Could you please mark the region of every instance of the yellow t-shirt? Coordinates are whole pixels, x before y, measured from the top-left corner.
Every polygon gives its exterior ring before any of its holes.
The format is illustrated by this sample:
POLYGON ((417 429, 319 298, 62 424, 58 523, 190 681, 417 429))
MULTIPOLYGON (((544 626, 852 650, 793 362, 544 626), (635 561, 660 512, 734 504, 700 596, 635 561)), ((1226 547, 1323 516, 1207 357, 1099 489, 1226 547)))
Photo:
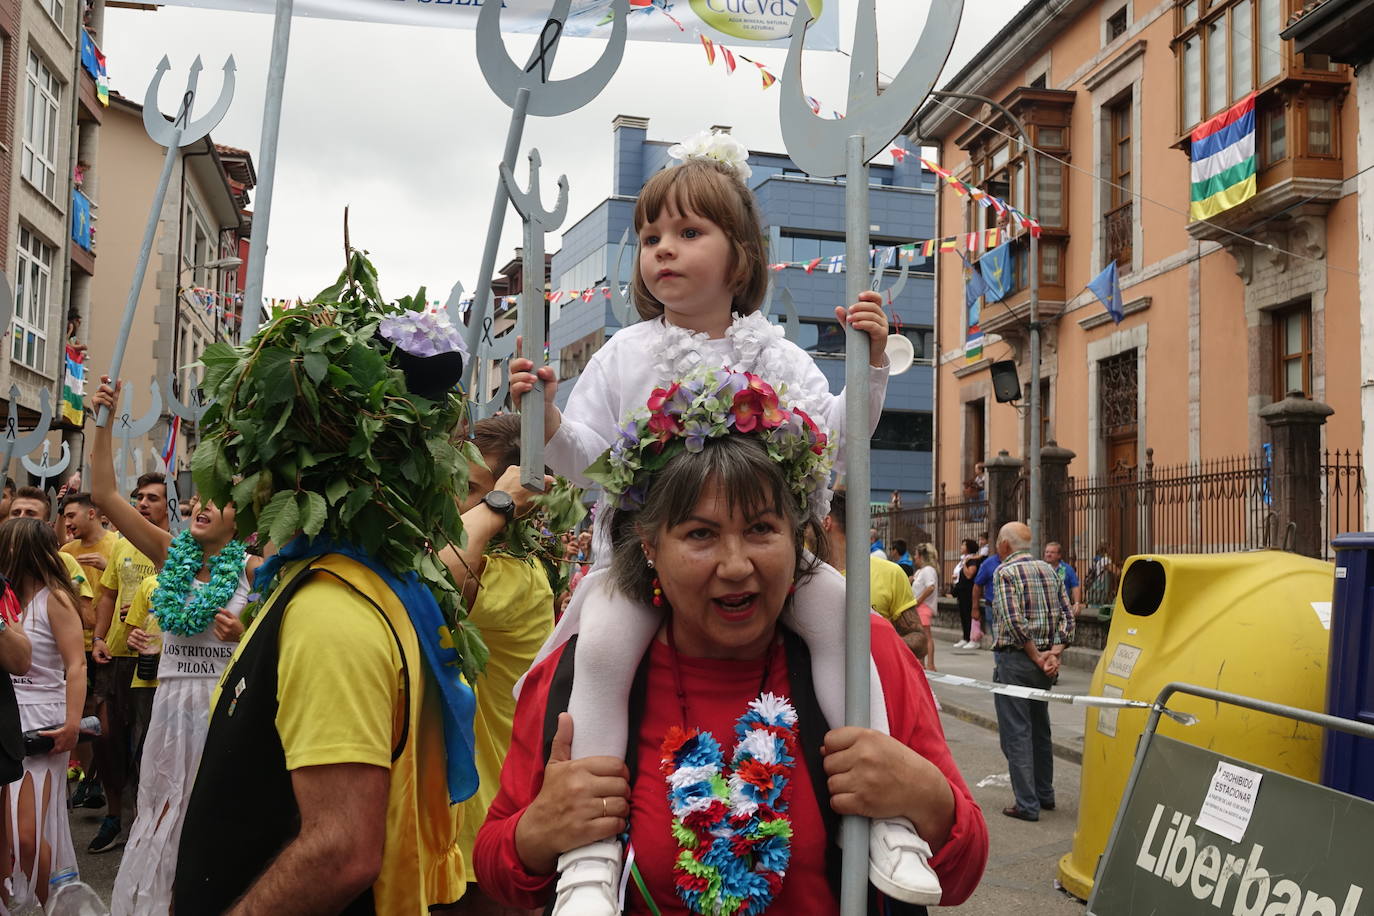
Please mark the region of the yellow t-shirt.
MULTIPOLYGON (((161 633, 157 618, 150 614, 151 598, 158 584, 156 575, 145 578, 140 584, 136 591, 125 621, 124 635, 127 641, 128 630, 141 629, 153 636, 161 633)), ((156 688, 159 682, 155 679, 147 680, 142 679, 135 673, 131 682, 132 687, 156 688)))
POLYGON ((88 578, 82 566, 72 557, 65 553, 61 553, 62 558, 69 575, 73 589, 79 598, 88 599, 95 597, 95 591, 92 583, 88 578))
POLYGON ((157 573, 151 561, 124 538, 119 538, 112 547, 107 566, 99 583, 106 589, 116 591, 116 612, 105 638, 107 648, 111 655, 118 657, 133 657, 138 654, 128 648, 126 640, 128 626, 125 621, 139 587, 146 578, 157 573))
POLYGON ((908 609, 916 606, 915 597, 912 592, 911 583, 905 572, 899 565, 875 554, 870 554, 870 598, 873 609, 889 620, 894 622, 908 609))
MULTIPOLYGON (((299 590, 285 609, 280 634, 276 725, 288 768, 358 762, 390 769, 390 778, 383 861, 373 892, 378 913, 424 914, 429 906, 456 902, 466 889, 464 861, 457 842, 457 806, 449 805, 439 690, 429 673, 407 613, 390 589, 371 571, 347 558, 332 555, 314 560, 314 565, 335 571, 378 603, 387 615, 387 621, 355 591, 328 575, 318 575, 299 590), (391 753, 402 736, 407 715, 411 725, 400 756, 393 762, 391 753), (409 710, 406 705, 404 669, 409 671, 409 710)), ((278 589, 291 580, 304 562, 288 563, 276 579, 278 589)), ((237 648, 235 660, 252 639, 264 615, 258 614, 237 648)), ((225 683, 222 678, 210 705, 213 710, 225 683)))
POLYGON ((465 861, 471 861, 475 837, 500 786, 500 774, 510 743, 516 702, 512 693, 515 683, 528 669, 553 627, 553 595, 545 573, 536 561, 497 554, 488 556, 481 580, 481 587, 468 619, 477 627, 490 651, 489 662, 474 687, 478 704, 475 722, 476 759, 480 782, 477 793, 462 804, 460 842, 465 861))
MULTIPOLYGON (((111 551, 118 538, 113 532, 106 531, 102 537, 93 545, 84 546, 79 538, 62 545, 60 551, 74 562, 79 556, 94 553, 103 556, 108 566, 111 551)), ((90 588, 92 593, 89 597, 93 599, 99 596, 103 588, 100 584, 104 571, 97 567, 78 563, 90 588)), ((86 653, 91 651, 93 642, 92 630, 83 625, 83 635, 86 653)), ((79 593, 79 597, 88 597, 83 593, 79 593)))

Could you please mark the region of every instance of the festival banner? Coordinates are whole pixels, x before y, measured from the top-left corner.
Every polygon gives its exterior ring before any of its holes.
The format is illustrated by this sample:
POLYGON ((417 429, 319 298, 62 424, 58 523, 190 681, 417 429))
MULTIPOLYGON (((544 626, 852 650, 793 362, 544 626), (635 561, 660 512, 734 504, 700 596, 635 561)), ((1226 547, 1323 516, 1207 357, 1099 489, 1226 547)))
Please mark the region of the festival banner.
MULTIPOLYGON (((800 0, 773 0, 744 4, 715 0, 630 0, 629 36, 630 40, 695 43, 700 35, 721 42, 783 47, 789 45, 792 21, 800 0)), ((475 29, 483 0, 295 0, 294 16, 304 18, 318 18, 427 27, 475 29)), ((610 36, 612 0, 574 0, 562 34, 571 37, 610 36)), ((500 22, 504 32, 541 34, 551 8, 550 0, 505 0, 500 22)), ((838 0, 807 0, 818 19, 807 32, 807 48, 832 51, 839 49, 838 0)), ((271 14, 275 9, 275 0, 161 0, 168 5, 271 14)))
POLYGON ((85 373, 85 350, 69 344, 65 346, 65 360, 61 409, 61 417, 63 421, 78 427, 82 425, 84 417, 85 373))

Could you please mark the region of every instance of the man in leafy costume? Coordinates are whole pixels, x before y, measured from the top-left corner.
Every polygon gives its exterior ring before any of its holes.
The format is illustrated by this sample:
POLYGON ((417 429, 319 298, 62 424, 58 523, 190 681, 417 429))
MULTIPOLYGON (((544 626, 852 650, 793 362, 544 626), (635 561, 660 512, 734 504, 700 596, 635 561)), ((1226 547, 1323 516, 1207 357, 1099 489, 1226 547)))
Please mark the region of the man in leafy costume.
POLYGON ((212 402, 192 465, 200 495, 220 505, 235 504, 239 533, 280 546, 254 582, 263 602, 213 697, 210 731, 183 830, 175 888, 175 913, 422 913, 460 898, 466 877, 457 837, 459 821, 450 807, 476 791, 471 681, 485 661, 485 648, 463 613, 461 596, 437 551, 464 541, 459 509, 475 449, 453 437, 463 418, 463 401, 454 389, 462 364, 458 331, 424 312, 424 293, 388 306, 378 292, 376 272, 361 252, 351 252, 341 279, 310 302, 284 312, 243 347, 215 344, 204 352, 205 393, 212 402))

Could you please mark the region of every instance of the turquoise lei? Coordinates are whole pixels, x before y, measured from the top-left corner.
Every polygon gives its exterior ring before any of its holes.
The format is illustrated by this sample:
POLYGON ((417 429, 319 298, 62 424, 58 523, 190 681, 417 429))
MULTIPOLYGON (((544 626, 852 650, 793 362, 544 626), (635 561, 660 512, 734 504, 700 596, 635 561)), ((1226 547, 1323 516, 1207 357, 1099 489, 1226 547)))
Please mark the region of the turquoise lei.
POLYGON ((164 565, 158 575, 158 586, 151 599, 151 610, 163 631, 187 637, 201 633, 209 626, 218 611, 227 605, 236 591, 246 562, 246 547, 240 540, 232 540, 210 560, 210 581, 191 594, 193 583, 204 562, 203 548, 188 531, 183 531, 172 540, 164 565))

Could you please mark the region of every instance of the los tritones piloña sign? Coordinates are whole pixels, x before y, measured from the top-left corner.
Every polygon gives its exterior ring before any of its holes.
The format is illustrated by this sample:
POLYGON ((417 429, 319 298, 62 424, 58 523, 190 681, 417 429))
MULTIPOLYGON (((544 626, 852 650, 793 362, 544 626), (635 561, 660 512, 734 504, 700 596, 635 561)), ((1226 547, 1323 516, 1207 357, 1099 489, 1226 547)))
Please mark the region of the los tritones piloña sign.
POLYGON ((1374 803, 1159 736, 1154 736, 1124 817, 1098 871, 1088 916, 1134 916, 1226 913, 1232 916, 1374 916, 1374 859, 1370 838, 1374 836, 1374 803))

